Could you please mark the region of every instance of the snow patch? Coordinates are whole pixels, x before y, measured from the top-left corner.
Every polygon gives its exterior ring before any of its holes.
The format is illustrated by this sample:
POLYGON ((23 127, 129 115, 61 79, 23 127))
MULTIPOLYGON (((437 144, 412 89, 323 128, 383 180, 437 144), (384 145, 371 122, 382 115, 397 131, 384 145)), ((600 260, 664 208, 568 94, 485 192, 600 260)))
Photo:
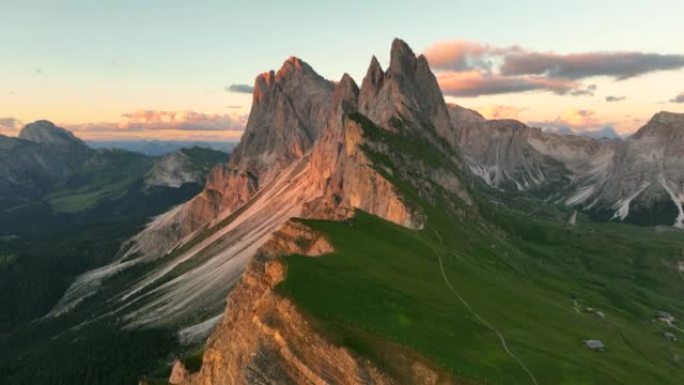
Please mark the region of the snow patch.
POLYGON ((179 341, 184 345, 189 345, 202 342, 208 336, 223 317, 223 312, 200 323, 181 329, 177 334, 179 341))
POLYGON ((576 205, 580 204, 584 202, 594 193, 595 188, 596 187, 593 185, 582 187, 576 191, 573 195, 566 199, 565 204, 568 206, 576 205))
POLYGON ((682 205, 684 202, 684 186, 682 186, 682 190, 679 192, 675 191, 675 187, 674 187, 666 181, 665 177, 661 174, 659 177, 659 182, 664 189, 666 190, 674 204, 677 206, 678 211, 678 215, 673 226, 677 228, 684 228, 684 210, 682 205))
POLYGON ((612 206, 617 209, 612 218, 611 219, 619 218, 622 222, 629 214, 629 207, 632 201, 644 191, 650 184, 650 182, 644 182, 637 191, 633 193, 629 196, 625 198, 621 198, 612 206))

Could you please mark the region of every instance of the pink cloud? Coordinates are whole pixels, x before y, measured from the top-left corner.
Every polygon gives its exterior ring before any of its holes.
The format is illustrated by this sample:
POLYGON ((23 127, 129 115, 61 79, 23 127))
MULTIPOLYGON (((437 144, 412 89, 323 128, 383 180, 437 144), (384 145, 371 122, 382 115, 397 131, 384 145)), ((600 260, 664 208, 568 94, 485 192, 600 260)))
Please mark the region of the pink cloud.
POLYGON ((457 72, 455 71, 445 72, 437 74, 437 80, 444 94, 454 96, 464 96, 468 97, 484 95, 514 93, 538 90, 544 90, 553 92, 559 94, 564 94, 579 86, 576 82, 567 80, 557 79, 552 79, 536 76, 512 77, 508 77, 497 74, 472 70, 457 72))
POLYGON ((613 52, 609 51, 563 54, 558 54, 551 52, 536 52, 516 46, 500 47, 473 41, 456 40, 445 42, 439 42, 427 48, 424 53, 432 68, 437 71, 437 76, 445 94, 465 97, 533 91, 547 91, 575 96, 594 96, 595 86, 583 86, 578 80, 599 76, 611 77, 617 80, 621 80, 653 72, 684 68, 684 55, 632 52, 613 52))
POLYGON ((247 116, 238 114, 211 114, 189 111, 139 110, 122 114, 121 121, 78 124, 65 124, 64 127, 74 132, 78 136, 89 140, 106 139, 139 138, 173 139, 222 140, 234 140, 239 138, 244 130, 247 120, 247 116))
POLYGON ((4 117, 0 119, 0 134, 10 136, 16 136, 20 130, 23 125, 21 121, 15 118, 11 117, 4 117))
POLYGON ((518 119, 518 117, 521 112, 526 110, 526 108, 504 105, 489 105, 475 109, 480 113, 487 119, 518 119))
POLYGON ((684 103, 684 91, 674 98, 669 101, 672 103, 684 103))

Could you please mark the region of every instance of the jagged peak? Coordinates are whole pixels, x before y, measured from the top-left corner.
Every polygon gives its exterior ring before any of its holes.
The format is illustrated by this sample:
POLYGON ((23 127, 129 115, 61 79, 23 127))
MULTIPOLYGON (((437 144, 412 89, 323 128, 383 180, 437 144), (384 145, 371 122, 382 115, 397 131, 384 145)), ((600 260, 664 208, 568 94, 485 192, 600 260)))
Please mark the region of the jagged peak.
POLYGON ((361 110, 366 111, 374 98, 382 87, 384 83, 385 74, 375 55, 373 55, 369 66, 361 86, 359 101, 361 105, 361 110))
POLYGON ((395 38, 392 43, 390 58, 390 64, 388 70, 391 73, 402 73, 408 70, 416 67, 417 59, 413 51, 408 44, 399 38, 395 38))
POLYGON ((295 74, 312 74, 317 75, 313 68, 306 63, 302 60, 294 56, 292 56, 283 62, 281 67, 276 74, 276 80, 286 78, 295 74))
POLYGON ((344 73, 342 77, 336 86, 333 97, 333 103, 336 105, 344 103, 348 105, 356 106, 358 99, 359 93, 359 89, 355 81, 348 73, 344 73))
POLYGON ((265 94, 269 89, 273 88, 275 84, 281 83, 300 76, 312 76, 322 78, 314 71, 312 67, 302 60, 294 56, 292 56, 285 60, 278 71, 271 70, 260 74, 255 79, 253 95, 253 102, 261 102, 265 94))
POLYGON ((366 77, 376 77, 377 75, 381 75, 385 73, 384 72, 376 56, 374 54, 371 59, 371 61, 367 71, 366 77))
POLYGON ((69 131, 56 125, 50 121, 46 120, 40 120, 27 124, 20 132, 18 136, 19 138, 39 143, 57 145, 71 145, 75 144, 85 146, 85 143, 75 136, 69 131))

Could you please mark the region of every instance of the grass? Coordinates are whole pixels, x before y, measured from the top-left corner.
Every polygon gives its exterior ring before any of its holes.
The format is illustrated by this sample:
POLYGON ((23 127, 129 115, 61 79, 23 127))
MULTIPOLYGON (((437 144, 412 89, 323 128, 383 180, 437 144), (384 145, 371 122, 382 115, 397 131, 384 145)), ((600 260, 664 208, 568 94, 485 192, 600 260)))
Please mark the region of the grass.
POLYGON ((17 258, 17 257, 16 253, 7 253, 5 254, 0 254, 0 268, 4 265, 8 265, 14 262, 17 258))
POLYGON ((152 159, 143 155, 124 151, 111 150, 99 152, 85 165, 46 198, 56 212, 63 213, 73 213, 89 209, 106 200, 112 201, 125 195, 131 185, 141 178, 152 166, 152 159))
MULTIPOLYGON (((430 201, 414 190, 406 179, 411 175, 395 171, 382 173, 398 187, 410 203, 419 207, 428 219, 425 229, 416 232, 361 212, 347 222, 304 220, 307 225, 325 234, 335 246, 335 253, 316 258, 297 256, 286 257, 287 279, 277 287, 280 293, 292 299, 320 330, 332 339, 379 364, 385 370, 406 382, 408 377, 386 346, 396 343, 437 365, 443 372, 457 379, 475 383, 533 384, 533 380, 518 362, 505 353, 496 334, 482 320, 502 333, 511 351, 525 364, 539 384, 684 384, 684 350, 680 342, 668 342, 661 333, 668 330, 682 337, 679 332, 653 320, 657 310, 665 310, 679 318, 684 315, 682 278, 675 265, 683 259, 684 239, 679 232, 665 232, 614 223, 593 223, 580 216, 577 227, 569 228, 563 223, 568 213, 549 206, 516 210, 472 193, 479 204, 479 215, 468 220, 449 210, 450 198, 444 190, 435 189, 436 196, 430 201), (605 343, 607 350, 599 354, 582 346, 585 339, 599 339, 605 343), (448 280, 467 305, 448 289, 440 271, 440 258, 448 280)), ((369 157, 383 170, 398 166, 389 161, 397 155, 378 153, 368 146, 369 157)), ((365 131, 375 141, 398 141, 400 134, 365 131)), ((420 149, 413 149, 409 156, 429 163, 445 159, 436 153, 425 160, 420 149)))
MULTIPOLYGON (((512 349, 527 365, 540 383, 571 384, 575 383, 600 384, 679 383, 684 379, 681 364, 675 359, 684 352, 680 345, 665 341, 661 334, 664 326, 650 322, 656 311, 662 309, 681 315, 682 308, 676 299, 681 293, 666 293, 660 285, 646 286, 650 273, 636 270, 658 270, 656 260, 641 261, 638 269, 631 268, 620 255, 611 256, 598 253, 604 245, 596 245, 591 237, 585 239, 586 244, 567 252, 563 243, 548 248, 544 255, 531 255, 507 249, 507 243, 480 244, 475 236, 464 238, 457 228, 441 229, 446 245, 431 237, 429 231, 413 232, 360 212, 353 221, 346 223, 307 221, 310 226, 328 235, 336 248, 335 253, 319 258, 287 257, 288 278, 279 288, 331 333, 344 336, 348 346, 368 346, 361 354, 383 354, 373 350, 373 340, 362 336, 367 333, 404 345, 431 360, 456 377, 488 383, 528 384, 530 379, 513 360, 503 352, 495 335, 474 318, 447 288, 440 276, 437 256, 441 252, 448 279, 475 310, 503 333, 512 349), (581 341, 592 338, 601 339, 607 346, 607 353, 595 353, 584 348, 581 341), (584 253, 584 247, 597 251, 591 256, 573 258, 571 254, 584 253), (587 307, 599 309, 607 315, 604 320, 587 311, 587 307), (573 298, 582 306, 580 313, 574 309, 573 298)), ((586 235, 569 232, 568 237, 573 240, 586 235)), ((659 271, 662 275, 673 276, 671 271, 659 271)), ((666 236, 662 241, 666 250, 669 241, 666 236)), ((630 229, 632 233, 640 233, 641 229, 630 229)))

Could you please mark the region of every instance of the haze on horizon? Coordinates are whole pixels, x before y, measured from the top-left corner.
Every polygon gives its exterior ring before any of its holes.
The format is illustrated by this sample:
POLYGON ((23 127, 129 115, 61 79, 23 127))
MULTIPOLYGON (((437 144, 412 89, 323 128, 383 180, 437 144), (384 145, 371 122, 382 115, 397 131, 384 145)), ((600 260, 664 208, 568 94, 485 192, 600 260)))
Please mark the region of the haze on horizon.
POLYGON ((89 2, 84 0, 54 1, 43 0, 0 5, 4 20, 0 27, 0 44, 5 51, 0 66, 0 134, 15 135, 23 124, 39 119, 51 120, 90 140, 143 139, 189 140, 239 140, 251 105, 251 86, 257 73, 276 68, 290 55, 299 56, 327 79, 337 80, 347 71, 360 83, 371 55, 375 54, 383 65, 388 64, 387 44, 398 35, 427 57, 448 101, 476 109, 488 118, 515 118, 529 124, 559 131, 587 131, 613 129, 622 134, 631 133, 659 110, 684 112, 684 49, 677 39, 684 34, 684 4, 676 1, 617 1, 564 3, 548 1, 522 1, 514 9, 506 1, 436 1, 429 7, 414 1, 349 2, 343 7, 334 2, 302 1, 300 5, 279 2, 207 1, 200 5, 177 1, 148 1, 89 2))

